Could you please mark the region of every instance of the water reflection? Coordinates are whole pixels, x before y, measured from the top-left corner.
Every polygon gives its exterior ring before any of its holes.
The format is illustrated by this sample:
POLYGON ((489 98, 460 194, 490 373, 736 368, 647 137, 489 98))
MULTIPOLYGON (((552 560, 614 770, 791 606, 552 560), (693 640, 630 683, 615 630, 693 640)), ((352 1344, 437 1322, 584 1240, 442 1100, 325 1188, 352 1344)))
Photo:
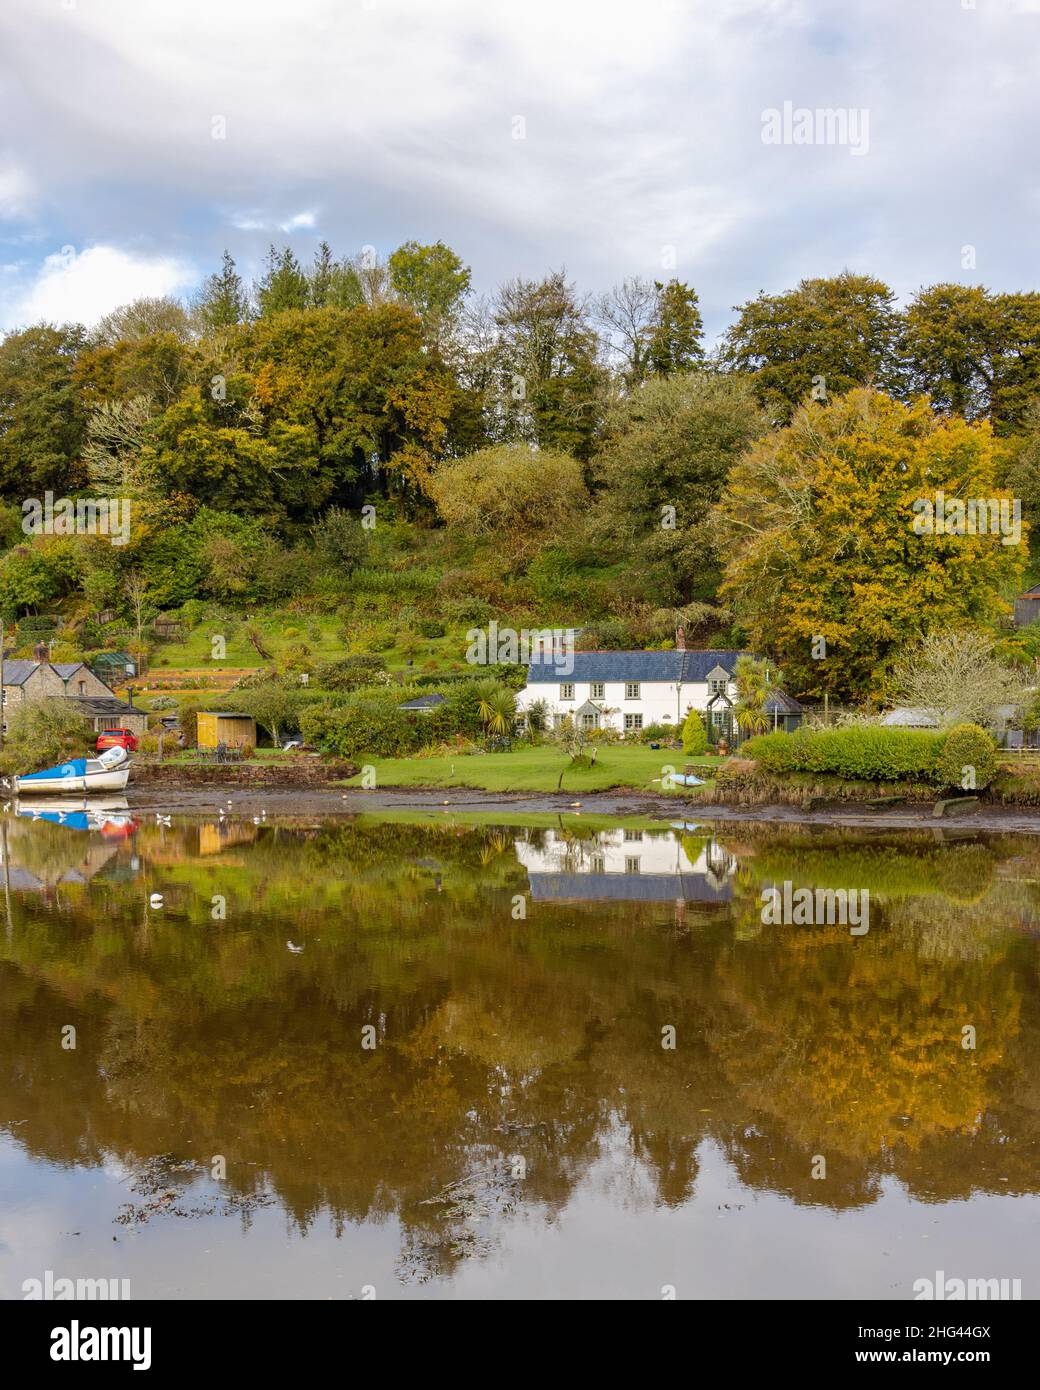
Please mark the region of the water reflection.
MULTIPOLYGON (((697 1212, 722 1171, 738 1192, 779 1196, 809 1259, 819 1238, 809 1210, 867 1211, 898 1183, 905 1205, 1034 1194, 1040 1185, 1039 845, 1031 839, 795 832, 761 827, 586 825, 570 816, 514 828, 461 824, 188 821, 130 824, 122 835, 8 816, 3 820, 7 930, 0 958, 0 1125, 30 1164, 120 1174, 108 1221, 143 1232, 181 1220, 259 1222, 271 1202, 298 1233, 393 1221, 397 1280, 434 1287, 494 1253, 520 1223, 546 1240, 597 1191, 604 1215, 643 1221, 641 1239, 654 1249, 654 1211, 697 1212), (759 888, 782 881, 871 891, 870 934, 854 939, 842 926, 763 926, 759 888), (226 1156, 227 1180, 211 1180, 212 1156, 226 1156), (827 1155, 827 1181, 811 1178, 815 1154, 827 1155), (61 1048, 62 1028, 76 1027, 76 1049, 61 1048)), ((1005 1275, 1023 1273, 1013 1251, 1005 1275)))

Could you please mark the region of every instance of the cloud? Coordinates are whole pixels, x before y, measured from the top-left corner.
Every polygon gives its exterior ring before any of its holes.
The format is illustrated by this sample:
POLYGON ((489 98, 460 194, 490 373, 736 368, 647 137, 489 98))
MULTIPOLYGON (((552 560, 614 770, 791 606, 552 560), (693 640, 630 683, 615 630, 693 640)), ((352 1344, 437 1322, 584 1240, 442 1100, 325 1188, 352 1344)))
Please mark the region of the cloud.
POLYGON ((196 274, 192 267, 170 257, 143 257, 109 246, 91 246, 78 253, 71 246, 46 257, 32 282, 23 287, 1 312, 5 330, 41 321, 60 323, 77 322, 91 326, 109 311, 136 298, 175 295, 194 283, 196 274))
POLYGON ((710 328, 730 318, 730 306, 757 293, 848 267, 884 276, 901 294, 937 280, 962 278, 960 247, 977 247, 978 277, 997 288, 1029 286, 1035 275, 1030 237, 1038 199, 1032 147, 1040 103, 1032 62, 1038 0, 965 9, 952 0, 851 0, 829 7, 802 0, 643 0, 527 0, 521 5, 490 5, 484 0, 296 0, 192 0, 144 6, 137 0, 42 6, 35 0, 5 0, 0 12, 7 77, 0 76, 0 133, 33 179, 7 190, 12 233, 46 235, 50 245, 147 246, 178 262, 188 246, 201 275, 217 267, 226 244, 246 274, 260 266, 270 236, 290 238, 305 261, 315 246, 317 222, 338 256, 371 244, 386 253, 407 238, 447 241, 472 265, 478 288, 564 265, 585 289, 599 290, 630 274, 676 273, 699 289, 710 328), (797 107, 869 111, 870 153, 854 160, 840 147, 763 145, 762 112, 790 100, 797 107))

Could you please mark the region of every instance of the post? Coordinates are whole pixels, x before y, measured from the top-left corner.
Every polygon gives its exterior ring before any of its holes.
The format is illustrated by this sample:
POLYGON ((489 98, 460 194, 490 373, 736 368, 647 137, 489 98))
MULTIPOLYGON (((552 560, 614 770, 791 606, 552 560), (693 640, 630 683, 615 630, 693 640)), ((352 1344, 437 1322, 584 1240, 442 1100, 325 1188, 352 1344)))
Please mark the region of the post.
POLYGON ((3 748, 4 718, 4 700, 5 696, 3 671, 5 635, 4 630, 4 620, 0 616, 0 752, 3 748))

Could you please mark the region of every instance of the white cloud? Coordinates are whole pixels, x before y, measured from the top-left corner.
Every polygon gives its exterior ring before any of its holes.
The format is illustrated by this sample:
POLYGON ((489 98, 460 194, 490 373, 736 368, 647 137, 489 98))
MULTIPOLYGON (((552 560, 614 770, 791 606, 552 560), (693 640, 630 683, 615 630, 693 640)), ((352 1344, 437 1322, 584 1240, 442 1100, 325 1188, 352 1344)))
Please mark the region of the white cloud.
POLYGON ((13 164, 0 164, 0 221, 18 219, 27 215, 32 201, 33 193, 31 182, 25 171, 13 164))
POLYGON ((178 293, 194 283, 197 275, 192 268, 171 257, 143 257, 110 246, 96 245, 77 253, 74 248, 68 247, 44 260, 33 283, 16 295, 1 312, 5 329, 41 321, 94 324, 106 313, 139 297, 156 297, 178 293))
POLYGON ((284 232, 289 233, 295 230, 306 229, 313 229, 316 225, 316 213, 309 211, 303 211, 290 217, 287 221, 280 224, 280 228, 284 232))

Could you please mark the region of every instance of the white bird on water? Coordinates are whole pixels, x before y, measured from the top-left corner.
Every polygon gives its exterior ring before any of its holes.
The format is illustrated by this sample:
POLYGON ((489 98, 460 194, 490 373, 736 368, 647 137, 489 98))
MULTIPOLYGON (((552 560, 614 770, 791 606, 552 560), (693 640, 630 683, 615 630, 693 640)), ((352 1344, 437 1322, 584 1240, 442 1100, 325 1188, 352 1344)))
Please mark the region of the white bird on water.
POLYGON ((156 824, 162 826, 171 826, 171 816, 164 816, 156 812, 156 824))
POLYGON ((296 945, 289 940, 287 940, 286 944, 290 952, 296 954, 302 953, 305 949, 303 945, 296 945))

